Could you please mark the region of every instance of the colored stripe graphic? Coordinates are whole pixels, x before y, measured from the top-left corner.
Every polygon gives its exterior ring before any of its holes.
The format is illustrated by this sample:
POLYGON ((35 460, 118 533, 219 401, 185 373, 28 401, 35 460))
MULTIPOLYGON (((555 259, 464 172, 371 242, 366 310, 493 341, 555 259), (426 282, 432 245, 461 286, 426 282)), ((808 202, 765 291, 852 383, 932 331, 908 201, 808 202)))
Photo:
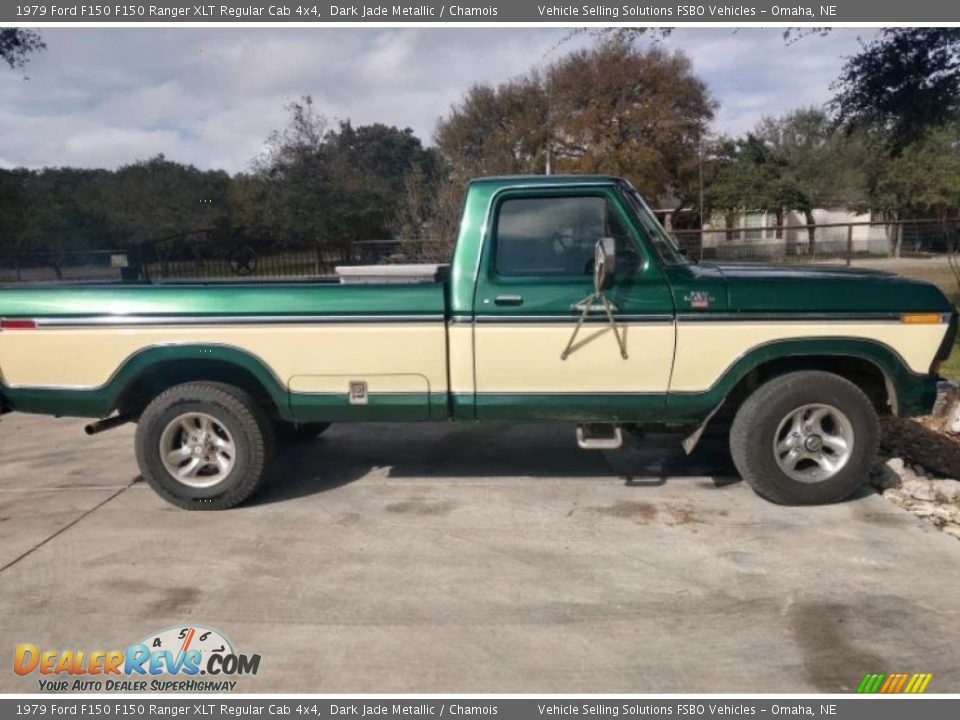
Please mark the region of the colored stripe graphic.
POLYGON ((932 673, 866 673, 855 691, 859 693, 883 693, 887 694, 904 693, 918 694, 924 692, 932 679, 932 673))

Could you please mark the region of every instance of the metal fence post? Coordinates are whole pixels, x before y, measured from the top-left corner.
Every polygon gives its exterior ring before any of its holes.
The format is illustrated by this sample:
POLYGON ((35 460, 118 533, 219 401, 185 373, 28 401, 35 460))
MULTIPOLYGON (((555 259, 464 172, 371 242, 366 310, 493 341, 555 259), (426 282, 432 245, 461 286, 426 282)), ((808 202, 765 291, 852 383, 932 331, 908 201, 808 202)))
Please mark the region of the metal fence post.
POLYGON ((848 267, 852 265, 853 243, 853 224, 850 224, 847 229, 846 259, 846 264, 848 267))

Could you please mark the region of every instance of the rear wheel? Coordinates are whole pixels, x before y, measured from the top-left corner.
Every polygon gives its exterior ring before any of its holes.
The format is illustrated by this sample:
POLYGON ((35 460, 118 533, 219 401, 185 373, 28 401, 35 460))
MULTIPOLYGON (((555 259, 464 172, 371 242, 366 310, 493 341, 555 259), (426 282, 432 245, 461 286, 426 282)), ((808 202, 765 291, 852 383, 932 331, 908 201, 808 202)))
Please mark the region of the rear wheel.
POLYGON ((154 399, 141 414, 136 435, 136 454, 142 475, 156 492, 167 501, 182 508, 194 510, 228 509, 248 498, 261 483, 272 446, 272 428, 266 414, 248 393, 236 387, 219 383, 196 382, 178 385, 167 390, 154 399))
POLYGON ((876 455, 879 443, 879 425, 875 410, 870 400, 856 385, 833 373, 801 370, 771 379, 750 395, 737 411, 730 433, 730 448, 735 465, 742 476, 760 496, 781 504, 802 505, 831 503, 843 500, 857 490, 865 481, 876 455))

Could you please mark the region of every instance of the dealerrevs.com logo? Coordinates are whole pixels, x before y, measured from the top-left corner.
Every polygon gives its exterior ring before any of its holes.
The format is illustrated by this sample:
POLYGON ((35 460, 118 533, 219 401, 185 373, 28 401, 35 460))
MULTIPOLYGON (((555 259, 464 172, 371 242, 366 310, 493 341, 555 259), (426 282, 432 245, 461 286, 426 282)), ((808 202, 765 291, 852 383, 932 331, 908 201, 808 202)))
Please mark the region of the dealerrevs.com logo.
POLYGON ((32 643, 21 643, 16 646, 14 656, 14 672, 21 676, 38 675, 39 690, 45 692, 69 692, 86 691, 101 692, 170 691, 191 692, 212 691, 221 692, 234 690, 237 683, 236 677, 257 675, 261 658, 259 654, 239 654, 223 634, 213 629, 200 626, 176 626, 154 633, 122 650, 65 650, 43 649, 32 643))

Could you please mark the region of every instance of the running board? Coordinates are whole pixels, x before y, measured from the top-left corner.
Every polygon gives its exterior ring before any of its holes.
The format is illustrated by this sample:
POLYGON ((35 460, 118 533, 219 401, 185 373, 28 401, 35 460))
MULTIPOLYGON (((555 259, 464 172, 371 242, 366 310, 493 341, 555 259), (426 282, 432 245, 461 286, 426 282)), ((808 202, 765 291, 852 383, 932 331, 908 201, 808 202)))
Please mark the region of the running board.
POLYGON ((577 444, 581 449, 594 450, 609 450, 620 449, 623 445, 623 438, 620 426, 612 425, 578 425, 576 429, 577 444), (607 433, 598 435, 598 431, 602 433, 607 433))

